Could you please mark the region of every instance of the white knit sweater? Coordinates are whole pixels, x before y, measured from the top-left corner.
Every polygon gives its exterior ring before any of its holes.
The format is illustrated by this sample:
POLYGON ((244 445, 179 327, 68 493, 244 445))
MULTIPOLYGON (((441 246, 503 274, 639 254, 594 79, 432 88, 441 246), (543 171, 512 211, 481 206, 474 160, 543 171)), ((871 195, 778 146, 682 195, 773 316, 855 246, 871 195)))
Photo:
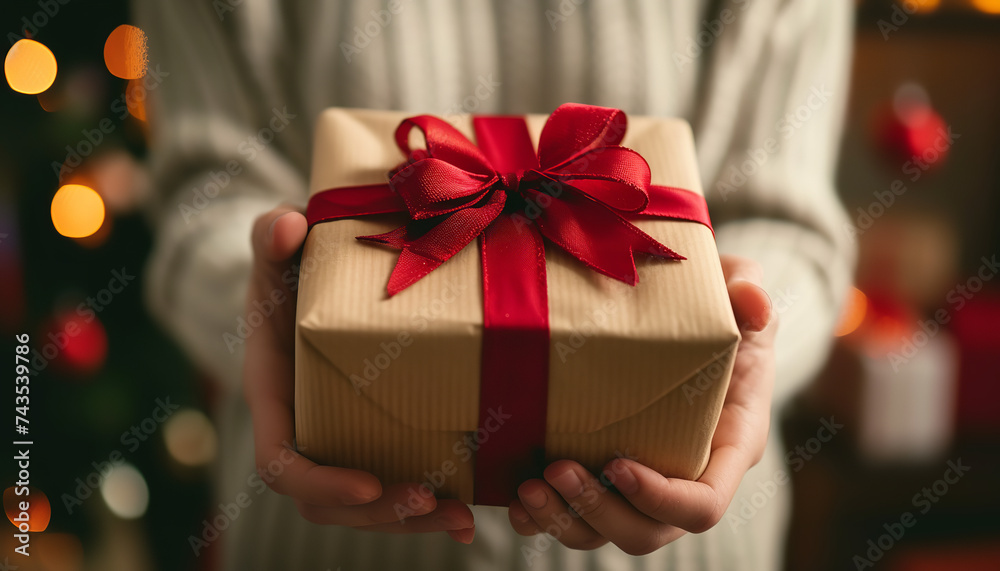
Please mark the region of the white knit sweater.
MULTIPOLYGON (((395 536, 316 526, 301 520, 290 500, 247 482, 254 470, 250 419, 239 393, 242 353, 228 351, 222 334, 233 331, 244 300, 251 259, 249 233, 252 219, 282 201, 305 205, 313 122, 318 112, 329 106, 388 108, 443 114, 466 111, 496 113, 548 112, 567 100, 621 108, 629 113, 684 117, 693 124, 701 172, 721 252, 754 257, 765 269, 765 285, 781 315, 775 411, 822 363, 839 302, 849 284, 854 253, 832 182, 846 90, 852 2, 808 0, 370 0, 309 2, 253 0, 139 1, 133 3, 137 22, 149 35, 150 63, 168 74, 151 93, 152 165, 162 201, 154 214, 158 240, 146 276, 149 306, 197 362, 222 382, 227 399, 217 417, 223 441, 216 493, 227 504, 246 491, 253 501, 218 537, 226 569, 603 569, 766 570, 779 568, 789 491, 785 478, 802 460, 785 456, 774 433, 765 459, 748 473, 723 523, 702 535, 690 535, 646 557, 629 557, 610 545, 592 552, 571 551, 557 544, 529 565, 520 548, 537 540, 516 536, 500 508, 475 508, 478 535, 471 547, 456 544, 444 534, 395 536)), ((188 537, 177 536, 178 549, 188 548, 188 537)))

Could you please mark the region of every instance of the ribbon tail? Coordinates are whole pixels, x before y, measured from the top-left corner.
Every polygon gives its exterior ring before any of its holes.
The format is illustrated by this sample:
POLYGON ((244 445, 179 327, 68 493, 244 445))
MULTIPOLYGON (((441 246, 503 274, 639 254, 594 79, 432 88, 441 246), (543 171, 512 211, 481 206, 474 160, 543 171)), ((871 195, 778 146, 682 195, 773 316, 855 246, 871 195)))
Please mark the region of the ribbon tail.
POLYGON ((551 200, 550 204, 535 221, 543 235, 589 267, 607 276, 631 285, 639 282, 633 254, 639 252, 671 260, 684 260, 683 256, 658 242, 613 211, 581 195, 567 193, 563 198, 551 200), (589 228, 603 228, 599 236, 590 233, 589 228))
POLYGON ((501 214, 506 198, 502 191, 495 191, 480 206, 467 208, 448 215, 441 221, 418 221, 383 234, 356 237, 361 240, 377 243, 402 250, 389 279, 387 290, 390 297, 402 291, 434 270, 469 244, 495 219, 501 214), (427 226, 431 226, 429 230, 423 231, 427 226))

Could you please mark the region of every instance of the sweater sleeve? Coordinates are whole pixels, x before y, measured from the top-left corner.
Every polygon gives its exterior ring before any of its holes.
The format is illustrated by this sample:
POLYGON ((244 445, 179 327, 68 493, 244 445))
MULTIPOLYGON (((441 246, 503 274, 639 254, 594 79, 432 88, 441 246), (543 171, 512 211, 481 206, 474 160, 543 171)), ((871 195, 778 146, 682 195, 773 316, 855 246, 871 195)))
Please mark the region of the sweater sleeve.
POLYGON ((701 96, 694 123, 706 196, 716 225, 719 252, 754 258, 764 267, 764 283, 780 321, 776 348, 778 365, 775 402, 779 406, 814 375, 823 362, 842 301, 851 282, 854 260, 854 244, 846 229, 848 221, 834 189, 836 159, 847 94, 853 12, 849 2, 818 2, 811 0, 732 0, 719 7, 719 21, 731 21, 731 28, 721 35, 710 51, 702 79, 701 96))
POLYGON ((301 172, 289 159, 288 146, 305 120, 282 104, 260 105, 266 97, 243 61, 234 28, 240 25, 239 14, 214 14, 210 3, 190 2, 183 10, 165 2, 138 2, 133 5, 137 22, 147 32, 151 65, 161 70, 163 80, 149 92, 151 123, 151 166, 158 196, 151 213, 156 238, 145 276, 147 305, 201 368, 231 389, 239 388, 245 334, 249 331, 239 328, 251 264, 250 230, 255 217, 282 202, 305 204, 306 188, 301 172))

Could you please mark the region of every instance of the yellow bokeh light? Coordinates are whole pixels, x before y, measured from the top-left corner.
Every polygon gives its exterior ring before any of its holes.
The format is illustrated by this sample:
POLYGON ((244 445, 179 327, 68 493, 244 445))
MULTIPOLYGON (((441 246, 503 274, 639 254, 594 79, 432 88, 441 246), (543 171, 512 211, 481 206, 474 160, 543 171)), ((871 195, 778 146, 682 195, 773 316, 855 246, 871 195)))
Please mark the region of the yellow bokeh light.
POLYGON ((188 466, 199 466, 207 464, 215 458, 217 447, 217 439, 215 430, 209 419, 202 413, 194 409, 182 409, 172 415, 164 427, 163 433, 167 450, 174 459, 181 464, 188 466))
POLYGON ((992 14, 1000 14, 1000 0, 972 0, 972 5, 979 10, 985 13, 992 14))
POLYGON ((919 0, 918 2, 909 4, 908 7, 912 7, 917 13, 930 13, 936 11, 940 5, 940 0, 919 0))
POLYGON ((63 186, 58 190, 53 198, 51 206, 51 216, 54 227, 61 235, 72 238, 83 238, 94 234, 102 225, 105 215, 105 209, 103 201, 98 193, 89 187, 78 184, 68 184, 63 186))
POLYGON ((856 288, 852 288, 844 307, 844 309, 834 334, 839 337, 847 335, 855 331, 861 324, 864 320, 867 313, 868 302, 867 297, 863 292, 856 288))
POLYGON ((18 92, 28 94, 38 94, 49 88, 55 80, 57 72, 57 64, 53 53, 44 45, 34 40, 26 39, 21 39, 14 44, 8 52, 5 61, 5 73, 7 81, 11 88, 18 92))
POLYGON ((128 80, 142 78, 145 74, 148 62, 146 34, 139 28, 131 25, 121 25, 111 32, 106 41, 104 49, 105 62, 109 71, 117 77, 128 80))

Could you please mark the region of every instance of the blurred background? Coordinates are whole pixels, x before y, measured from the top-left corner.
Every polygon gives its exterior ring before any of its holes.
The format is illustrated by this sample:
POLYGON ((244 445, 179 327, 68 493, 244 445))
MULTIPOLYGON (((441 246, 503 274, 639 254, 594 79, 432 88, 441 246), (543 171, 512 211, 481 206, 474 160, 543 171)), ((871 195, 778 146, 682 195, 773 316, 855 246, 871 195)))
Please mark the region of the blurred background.
MULTIPOLYGON (((782 433, 791 451, 785 459, 796 499, 786 555, 789 570, 889 569, 894 571, 999 570, 1000 554, 1000 334, 1000 232, 1000 0, 872 0, 858 2, 852 90, 838 179, 861 254, 855 288, 845 310, 828 364, 813 385, 783 414, 782 433), (817 434, 817 419, 825 419, 835 430, 817 434)), ((29 424, 32 558, 15 555, 14 526, 0 534, 0 569, 79 570, 213 569, 212 548, 196 558, 188 537, 200 535, 213 511, 208 475, 215 452, 211 387, 149 318, 142 303, 142 272, 152 239, 141 211, 153 191, 142 163, 146 150, 145 100, 160 80, 145 69, 143 31, 129 25, 127 2, 4 0, 0 20, 7 45, 4 86, 0 95, 0 241, 0 326, 7 355, 15 351, 15 335, 28 333, 32 349, 29 424)), ((7 519, 17 518, 14 463, 7 459, 0 470, 7 519)), ((16 412, 4 404, 0 422, 12 427, 16 412)), ((17 454, 5 438, 3 457, 17 454)))

